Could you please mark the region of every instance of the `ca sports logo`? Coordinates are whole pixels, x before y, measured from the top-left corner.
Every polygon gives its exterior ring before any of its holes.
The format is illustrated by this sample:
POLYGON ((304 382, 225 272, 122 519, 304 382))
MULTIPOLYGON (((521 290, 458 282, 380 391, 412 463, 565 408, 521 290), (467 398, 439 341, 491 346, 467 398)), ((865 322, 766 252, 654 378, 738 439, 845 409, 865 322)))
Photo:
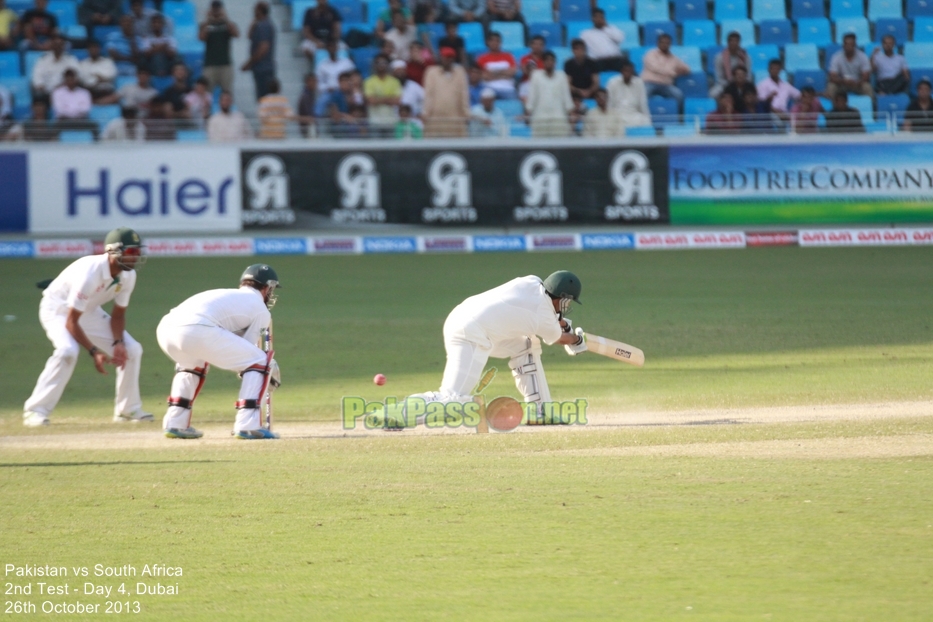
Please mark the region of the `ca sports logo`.
POLYGON ((659 208, 655 205, 653 172, 650 167, 649 160, 642 152, 631 150, 619 153, 610 164, 610 178, 615 190, 613 198, 615 204, 606 206, 604 212, 605 219, 610 221, 659 220, 661 216, 659 208))
POLYGON ((284 162, 277 156, 265 154, 251 159, 246 167, 245 180, 248 198, 242 217, 244 225, 274 225, 293 224, 296 218, 295 213, 290 207, 290 182, 284 162))
POLYGON ((563 183, 562 174, 556 157, 549 152, 537 151, 528 154, 521 162, 518 174, 520 183, 524 191, 522 198, 524 205, 513 208, 513 219, 518 222, 537 221, 568 221, 569 211, 563 204, 563 183))
POLYGON ((447 222, 477 222, 477 210, 472 205, 472 180, 465 158, 458 153, 446 152, 438 155, 431 161, 427 173, 427 180, 432 190, 431 207, 422 208, 422 221, 426 223, 447 222))
POLYGON ((336 179, 340 192, 341 208, 331 210, 331 218, 338 222, 386 222, 386 213, 381 206, 381 191, 380 176, 374 159, 365 153, 353 153, 343 158, 337 166, 336 179))

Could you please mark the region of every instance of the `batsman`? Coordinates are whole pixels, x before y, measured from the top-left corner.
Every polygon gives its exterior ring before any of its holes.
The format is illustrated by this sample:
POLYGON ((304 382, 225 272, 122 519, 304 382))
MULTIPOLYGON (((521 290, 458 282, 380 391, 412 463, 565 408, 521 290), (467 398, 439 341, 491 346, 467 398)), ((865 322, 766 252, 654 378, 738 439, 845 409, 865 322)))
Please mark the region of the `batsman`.
POLYGON ((428 402, 466 402, 472 399, 471 392, 478 382, 489 358, 507 358, 516 386, 526 402, 537 404, 540 414, 542 404, 552 401, 541 358, 541 340, 550 345, 563 344, 569 353, 574 354, 587 350, 582 331, 571 332, 571 321, 564 317, 570 310, 572 302, 580 303, 581 282, 572 272, 562 270, 555 272, 543 280, 536 276, 520 277, 487 291, 468 298, 454 308, 445 321, 443 332, 447 360, 439 391, 414 395, 428 402))
POLYGON ((161 348, 176 364, 167 411, 163 420, 164 433, 168 438, 195 439, 204 436, 202 432, 191 427, 192 409, 211 365, 237 372, 242 379, 234 428, 234 437, 247 440, 279 438, 271 429, 271 419, 263 425, 261 409, 271 390, 281 384, 280 372, 271 349, 263 350, 257 344, 262 336, 271 330, 271 309, 276 301, 275 290, 280 286, 276 272, 266 264, 255 264, 246 268, 241 277, 238 289, 218 289, 202 292, 187 299, 164 316, 157 328, 157 339, 161 348))

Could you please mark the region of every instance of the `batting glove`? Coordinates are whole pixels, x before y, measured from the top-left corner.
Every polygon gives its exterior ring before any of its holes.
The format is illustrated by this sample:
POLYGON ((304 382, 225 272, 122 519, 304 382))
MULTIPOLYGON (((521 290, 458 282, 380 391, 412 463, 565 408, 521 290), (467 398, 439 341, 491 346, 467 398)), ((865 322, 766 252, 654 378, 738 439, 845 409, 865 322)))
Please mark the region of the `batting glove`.
POLYGON ((572 330, 572 320, 565 318, 561 318, 561 319, 565 324, 565 326, 562 326, 562 331, 565 333, 570 333, 572 330))
POLYGON ((564 344, 565 349, 570 356, 575 356, 580 353, 587 351, 587 346, 585 340, 585 333, 581 327, 577 327, 574 332, 578 337, 578 341, 574 344, 564 344))

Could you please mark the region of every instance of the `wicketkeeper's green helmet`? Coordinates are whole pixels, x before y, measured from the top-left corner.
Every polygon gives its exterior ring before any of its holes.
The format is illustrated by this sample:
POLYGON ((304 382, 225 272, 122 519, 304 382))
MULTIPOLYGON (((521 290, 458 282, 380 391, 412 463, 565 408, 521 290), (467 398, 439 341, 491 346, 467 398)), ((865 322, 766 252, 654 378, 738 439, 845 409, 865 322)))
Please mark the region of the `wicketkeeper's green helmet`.
POLYGON ((563 270, 552 273, 543 281, 546 292, 555 298, 561 299, 561 312, 566 313, 569 309, 570 300, 582 304, 579 298, 582 290, 582 286, 578 277, 574 274, 566 270, 563 270))

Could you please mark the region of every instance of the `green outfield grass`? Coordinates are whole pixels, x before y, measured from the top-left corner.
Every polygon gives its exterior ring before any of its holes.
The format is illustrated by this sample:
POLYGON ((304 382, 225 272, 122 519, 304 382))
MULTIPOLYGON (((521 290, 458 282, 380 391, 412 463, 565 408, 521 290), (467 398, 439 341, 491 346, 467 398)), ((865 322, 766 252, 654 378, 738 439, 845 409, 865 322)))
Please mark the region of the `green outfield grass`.
MULTIPOLYGON (((74 566, 163 564, 183 568, 183 577, 127 580, 180 586, 178 596, 121 596, 110 599, 141 601, 141 619, 178 620, 501 620, 928 620, 933 603, 933 457, 925 451, 871 451, 930 441, 933 417, 814 423, 566 429, 507 435, 415 436, 402 432, 363 438, 293 438, 263 443, 159 441, 155 448, 127 449, 116 432, 156 429, 112 425, 112 375, 102 379, 83 358, 49 429, 25 430, 20 423, 21 409, 50 350, 38 323, 36 281, 56 275, 67 261, 2 261, 0 314, 17 318, 1 322, 0 437, 31 436, 0 444, 0 563, 74 566), (55 450, 21 443, 64 434, 113 443, 113 449, 55 450), (807 450, 794 458, 768 448, 776 442, 807 450)), ((277 419, 284 426, 338 420, 342 395, 374 399, 437 388, 443 366, 442 325, 447 312, 463 298, 519 275, 571 268, 582 278, 584 303, 571 317, 587 330, 636 344, 646 351, 647 365, 639 370, 593 355, 568 358, 560 348, 546 348, 544 360, 555 399, 587 398, 595 414, 933 400, 933 248, 823 249, 778 248, 737 251, 427 256, 267 257, 285 285, 273 316, 284 385, 276 395, 277 419), (380 371, 390 379, 381 389, 370 381, 380 371)), ((250 259, 153 259, 141 270, 127 325, 146 350, 142 379, 145 406, 161 417, 173 367, 155 343, 154 326, 173 305, 202 289, 232 285, 250 259)), ((218 436, 232 424, 237 377, 216 369, 198 400, 194 423, 218 436)), ((487 395, 517 395, 504 362, 487 395)), ((92 577, 47 580, 82 590, 85 582, 117 587, 121 580, 92 577)), ((104 603, 105 598, 74 593, 67 598, 31 596, 31 601, 104 603)), ((6 594, 0 603, 27 599, 6 594)), ((2 584, 30 582, 5 576, 2 584)))
POLYGON ((755 200, 751 201, 733 200, 715 200, 678 198, 670 200, 671 223, 681 225, 794 224, 811 223, 815 224, 838 223, 852 224, 867 223, 887 224, 892 222, 903 223, 925 223, 933 220, 933 206, 927 201, 912 203, 901 200, 881 201, 828 201, 801 199, 796 201, 780 200, 755 200))

